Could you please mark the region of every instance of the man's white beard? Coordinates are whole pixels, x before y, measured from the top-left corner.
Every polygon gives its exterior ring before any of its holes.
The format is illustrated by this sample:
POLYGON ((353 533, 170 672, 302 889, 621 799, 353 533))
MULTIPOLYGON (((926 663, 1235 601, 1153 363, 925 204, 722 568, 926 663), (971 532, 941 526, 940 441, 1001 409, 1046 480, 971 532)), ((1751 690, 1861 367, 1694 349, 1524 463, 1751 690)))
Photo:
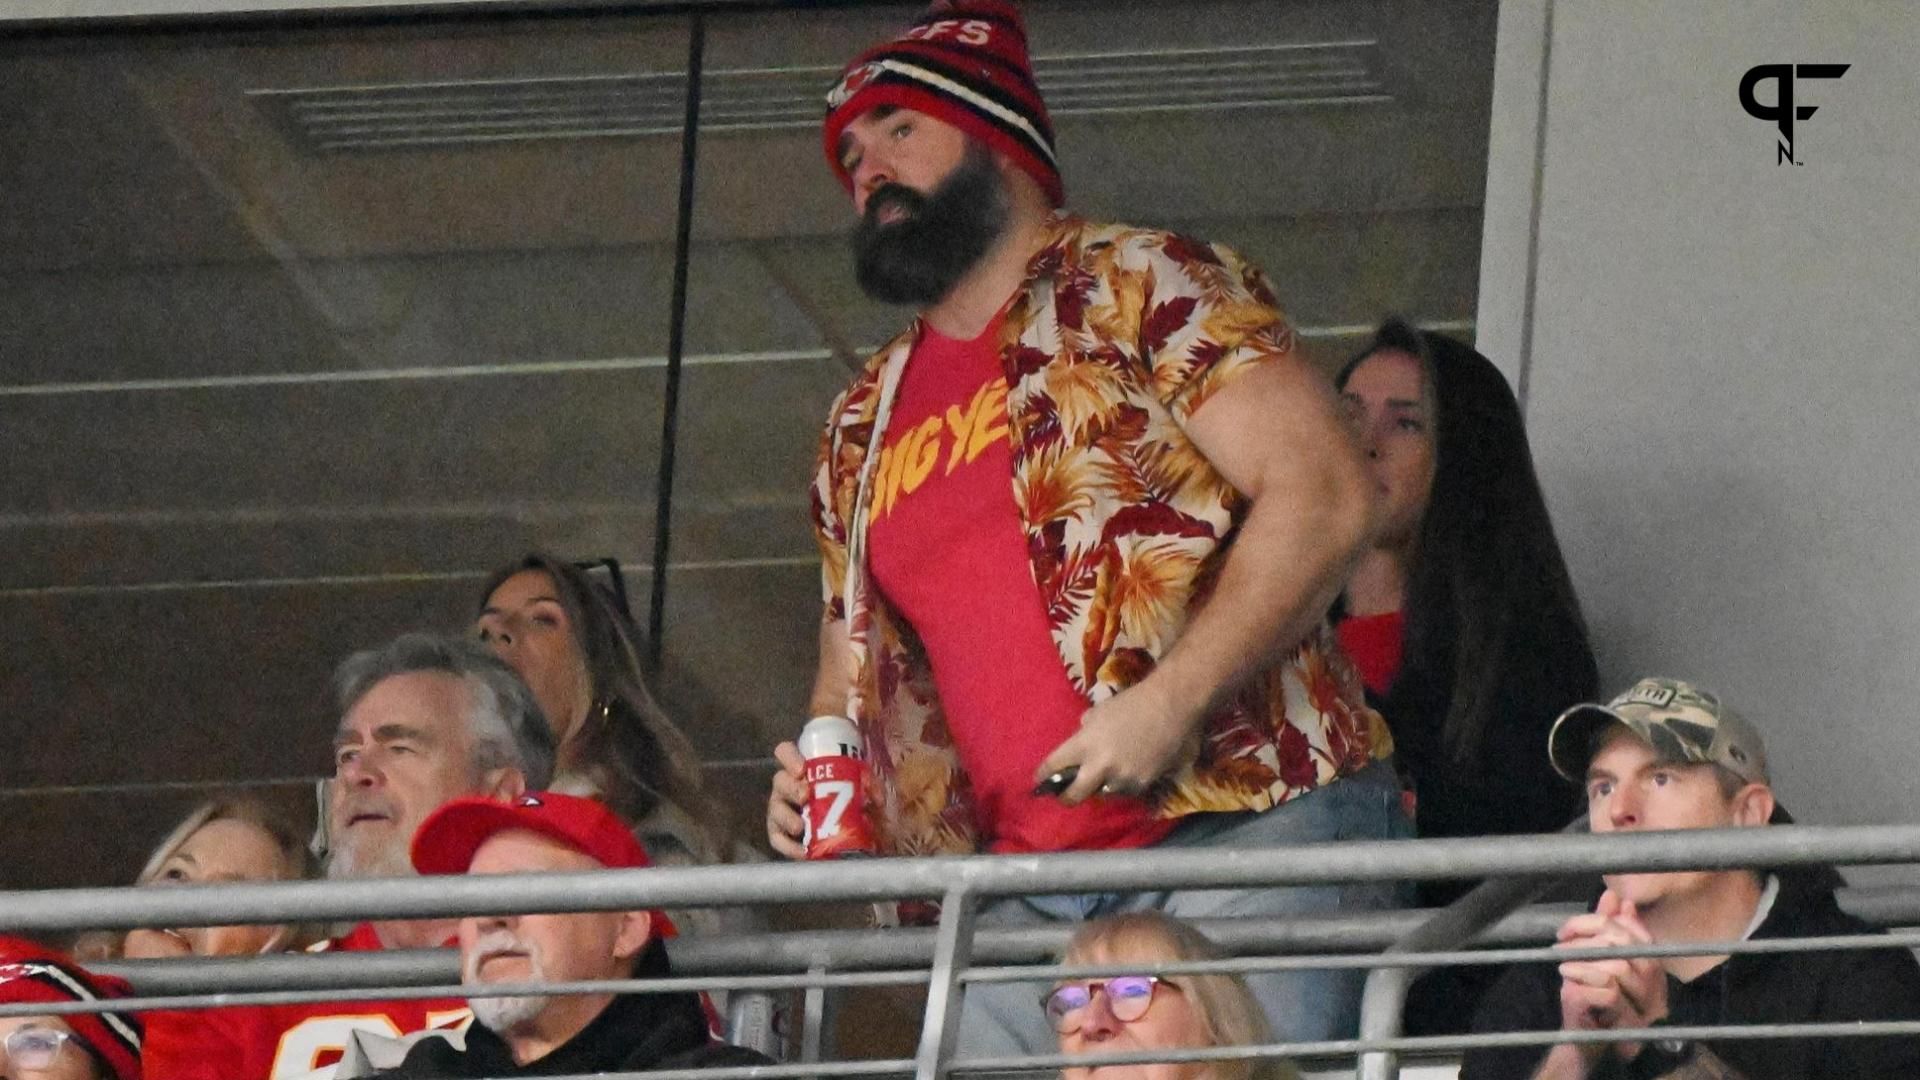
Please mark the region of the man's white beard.
MULTIPOLYGON (((548 995, 469 998, 469 1004, 477 1021, 497 1034, 505 1034, 534 1020, 552 1000, 548 995)), ((463 966, 462 978, 465 985, 484 985, 478 974, 479 965, 489 954, 506 951, 524 953, 527 958, 529 973, 523 981, 537 983, 548 982, 541 953, 536 943, 521 941, 506 930, 494 930, 475 941, 463 966)))
POLYGON ((406 844, 402 842, 392 842, 365 850, 371 846, 364 840, 342 843, 328 852, 324 876, 331 880, 348 880, 387 877, 415 876, 406 844))

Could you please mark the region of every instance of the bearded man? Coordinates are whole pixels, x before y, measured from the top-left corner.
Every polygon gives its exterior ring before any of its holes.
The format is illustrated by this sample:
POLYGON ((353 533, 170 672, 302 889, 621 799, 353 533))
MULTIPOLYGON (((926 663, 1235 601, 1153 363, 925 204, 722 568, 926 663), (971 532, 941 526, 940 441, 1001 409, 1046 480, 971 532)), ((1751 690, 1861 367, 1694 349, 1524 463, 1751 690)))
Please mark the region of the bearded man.
MULTIPOLYGON (((904 34, 857 57, 828 95, 824 150, 852 198, 856 276, 871 297, 916 308, 913 325, 875 355, 831 409, 811 498, 826 596, 811 712, 854 719, 868 747, 872 817, 885 854, 1265 847, 1407 835, 1387 734, 1324 617, 1372 526, 1373 501, 1362 463, 1327 380, 1303 359, 1262 273, 1227 249, 1169 233, 1068 216, 1048 112, 1034 81, 1020 12, 1004 0, 940 2, 904 34)), ((982 912, 986 924, 1035 923, 1153 907, 1186 918, 1380 908, 1399 901, 1397 887, 1366 885, 1009 898, 982 912)), ((1350 1036, 1357 1022, 1358 972, 1288 972, 1250 978, 1283 1039, 1350 1036)), ((970 985, 960 1035, 965 1052, 990 1055, 1051 1050, 1055 1038, 1023 983, 970 985)), ((800 858, 806 788, 799 753, 784 743, 768 804, 768 839, 777 851, 800 858)))

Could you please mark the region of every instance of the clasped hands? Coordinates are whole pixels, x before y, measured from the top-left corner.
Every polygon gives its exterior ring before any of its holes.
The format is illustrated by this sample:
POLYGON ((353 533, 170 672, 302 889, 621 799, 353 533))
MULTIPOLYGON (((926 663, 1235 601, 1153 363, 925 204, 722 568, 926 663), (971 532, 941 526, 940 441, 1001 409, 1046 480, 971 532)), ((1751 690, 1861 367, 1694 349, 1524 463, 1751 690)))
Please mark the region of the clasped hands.
MULTIPOLYGON (((1562 981, 1560 993, 1563 1030, 1605 1030, 1643 1028, 1668 1017, 1667 974, 1657 957, 1569 960, 1558 965, 1562 981)), ((1641 920, 1632 901, 1623 900, 1610 889, 1604 893, 1594 911, 1568 920, 1557 933, 1556 949, 1573 950, 1653 944, 1653 937, 1641 920)), ((1624 1062, 1633 1060, 1641 1051, 1641 1043, 1581 1044, 1578 1050, 1590 1064, 1611 1052, 1624 1062)))

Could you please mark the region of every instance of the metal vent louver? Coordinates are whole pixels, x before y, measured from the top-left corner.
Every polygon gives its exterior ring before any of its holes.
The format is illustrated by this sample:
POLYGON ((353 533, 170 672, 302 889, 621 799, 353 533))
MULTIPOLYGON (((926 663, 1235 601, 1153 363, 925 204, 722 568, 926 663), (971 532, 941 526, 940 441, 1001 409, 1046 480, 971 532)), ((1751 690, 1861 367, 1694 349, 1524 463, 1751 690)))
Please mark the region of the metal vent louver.
MULTIPOLYGON (((249 89, 246 94, 298 142, 319 154, 417 147, 441 148, 539 140, 677 135, 684 112, 683 73, 672 71, 364 85, 249 89)), ((1391 99, 1378 75, 1376 42, 1370 40, 1187 49, 1160 49, 1036 57, 1036 76, 1054 117, 1175 111, 1188 112, 1380 103, 1391 99)), ((820 123, 825 89, 838 72, 832 67, 709 70, 703 83, 702 131, 737 132, 806 128, 820 123)))

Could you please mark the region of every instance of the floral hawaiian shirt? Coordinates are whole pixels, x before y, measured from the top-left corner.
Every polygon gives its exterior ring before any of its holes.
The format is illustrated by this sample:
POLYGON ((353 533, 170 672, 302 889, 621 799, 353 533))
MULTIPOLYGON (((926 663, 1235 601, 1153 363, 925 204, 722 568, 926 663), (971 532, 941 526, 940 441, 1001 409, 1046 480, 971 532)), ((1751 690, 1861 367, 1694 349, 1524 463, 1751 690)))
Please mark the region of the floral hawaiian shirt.
MULTIPOLYGON (((1015 500, 1026 531, 1032 572, 1049 614, 1053 639, 1071 682, 1094 704, 1142 680, 1179 636, 1191 611, 1204 602, 1246 500, 1198 453, 1181 426, 1231 378, 1292 350, 1293 336, 1262 273, 1227 249, 1169 233, 1060 218, 1006 314, 1001 340, 1015 500)), ((900 462, 879 451, 888 411, 918 332, 917 323, 875 355, 831 409, 812 491, 814 526, 822 554, 826 620, 846 622, 856 671, 846 707, 869 747, 871 811, 884 849, 899 854, 964 853, 981 848, 966 776, 959 766, 924 651, 907 623, 887 605, 864 568, 865 529, 873 491, 900 462)), ((1199 757, 1156 786, 1150 795, 1160 816, 1270 808, 1390 755, 1393 746, 1381 717, 1365 705, 1358 676, 1324 624, 1275 665, 1253 678, 1206 719, 1199 757)))

